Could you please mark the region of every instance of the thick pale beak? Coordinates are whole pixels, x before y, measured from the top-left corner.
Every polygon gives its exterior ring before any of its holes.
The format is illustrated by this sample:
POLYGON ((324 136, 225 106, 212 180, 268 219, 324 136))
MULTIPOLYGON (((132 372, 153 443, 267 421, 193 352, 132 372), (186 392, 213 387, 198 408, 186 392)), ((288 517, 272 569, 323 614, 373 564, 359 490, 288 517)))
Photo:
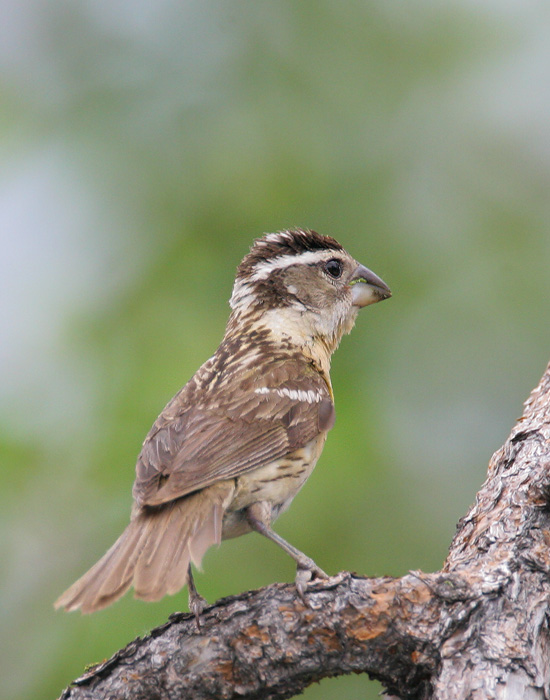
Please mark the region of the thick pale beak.
POLYGON ((389 288, 383 280, 370 270, 362 265, 358 265, 352 276, 349 284, 352 288, 353 305, 359 307, 363 307, 391 297, 391 292, 389 288))

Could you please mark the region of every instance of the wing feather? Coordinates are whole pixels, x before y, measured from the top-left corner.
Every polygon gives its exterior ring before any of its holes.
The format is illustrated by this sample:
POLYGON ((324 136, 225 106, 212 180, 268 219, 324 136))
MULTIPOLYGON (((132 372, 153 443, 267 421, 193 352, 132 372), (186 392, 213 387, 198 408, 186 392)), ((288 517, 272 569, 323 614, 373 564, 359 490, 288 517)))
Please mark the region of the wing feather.
POLYGON ((277 459, 294 450, 304 446, 318 435, 332 427, 334 411, 329 385, 320 373, 305 361, 284 360, 272 364, 268 372, 236 373, 217 390, 198 392, 191 382, 169 403, 146 438, 137 463, 134 496, 139 505, 160 505, 222 480, 233 478, 277 459))

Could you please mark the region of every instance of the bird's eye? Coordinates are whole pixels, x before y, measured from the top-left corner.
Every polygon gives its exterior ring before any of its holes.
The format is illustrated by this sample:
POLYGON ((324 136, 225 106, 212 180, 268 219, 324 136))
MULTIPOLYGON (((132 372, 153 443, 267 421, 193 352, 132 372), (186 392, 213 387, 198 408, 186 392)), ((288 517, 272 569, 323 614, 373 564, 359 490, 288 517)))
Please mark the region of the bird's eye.
POLYGON ((341 276, 342 272, 342 264, 340 260, 336 259, 330 259, 325 263, 324 268, 325 270, 332 278, 337 279, 341 276))

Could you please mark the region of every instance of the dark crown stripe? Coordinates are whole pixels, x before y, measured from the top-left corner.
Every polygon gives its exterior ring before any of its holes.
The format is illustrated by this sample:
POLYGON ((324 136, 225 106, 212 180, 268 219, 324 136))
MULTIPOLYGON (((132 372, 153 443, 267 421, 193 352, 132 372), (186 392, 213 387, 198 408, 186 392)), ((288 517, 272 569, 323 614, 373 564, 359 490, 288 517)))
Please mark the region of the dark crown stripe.
POLYGON ((342 251, 343 247, 332 237, 322 235, 312 230, 304 229, 291 229, 272 234, 268 234, 262 238, 256 239, 249 253, 242 261, 237 270, 237 275, 241 277, 249 275, 258 264, 267 262, 286 256, 295 256, 305 252, 314 251, 333 250, 337 252, 342 251))

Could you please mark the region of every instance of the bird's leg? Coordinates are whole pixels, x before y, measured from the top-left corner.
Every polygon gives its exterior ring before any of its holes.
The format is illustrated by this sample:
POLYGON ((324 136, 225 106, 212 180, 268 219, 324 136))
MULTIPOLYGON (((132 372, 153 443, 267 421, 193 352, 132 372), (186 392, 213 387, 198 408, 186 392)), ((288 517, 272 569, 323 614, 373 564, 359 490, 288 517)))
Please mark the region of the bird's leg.
POLYGON ((187 583, 188 589, 188 603, 190 612, 194 614, 198 631, 201 631, 200 616, 207 605, 207 601, 200 595, 196 589, 192 573, 191 564, 189 564, 188 569, 187 583))
POLYGON ((312 559, 296 548, 279 535, 272 529, 270 524, 271 518, 271 505, 266 502, 257 502, 248 507, 246 513, 248 522, 253 530, 266 537, 271 540, 279 546, 297 562, 297 569, 295 581, 297 590, 303 602, 307 604, 305 598, 306 585, 313 577, 324 578, 328 578, 328 575, 321 569, 317 565, 312 559))

